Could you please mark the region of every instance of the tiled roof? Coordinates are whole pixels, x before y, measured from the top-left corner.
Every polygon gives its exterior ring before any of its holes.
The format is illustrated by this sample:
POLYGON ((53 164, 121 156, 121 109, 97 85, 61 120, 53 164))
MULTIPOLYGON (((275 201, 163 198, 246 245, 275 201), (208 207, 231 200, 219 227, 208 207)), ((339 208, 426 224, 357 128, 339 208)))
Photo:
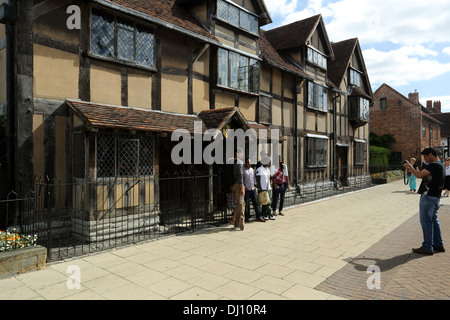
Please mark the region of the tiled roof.
POLYGON ((422 111, 421 113, 422 117, 427 119, 428 120, 432 122, 434 122, 440 125, 444 125, 443 124, 438 117, 434 117, 433 118, 434 114, 431 115, 422 110, 424 110, 425 109, 423 106, 421 107, 422 111))
MULTIPOLYGON (((203 111, 197 115, 189 115, 151 110, 146 110, 120 106, 115 106, 75 100, 66 100, 66 102, 73 111, 90 127, 96 129, 152 132, 171 133, 177 129, 186 129, 190 134, 194 134, 194 122, 198 121, 202 123, 203 134, 207 129, 214 129, 223 130, 229 124, 233 117, 237 117, 241 122, 242 130, 255 129, 258 137, 259 135, 259 129, 267 129, 267 141, 270 141, 271 135, 270 128, 261 124, 253 123, 248 122, 237 107, 208 110, 203 111)), ((285 140, 281 136, 280 141, 285 140)))
POLYGON ((198 116, 203 121, 205 126, 209 129, 216 129, 216 128, 220 130, 224 129, 234 116, 236 115, 244 126, 244 130, 248 129, 249 125, 247 121, 237 107, 229 107, 227 108, 216 109, 210 110, 205 110, 199 113, 198 116))
POLYGON ((353 87, 351 91, 350 96, 355 97, 361 97, 370 100, 372 100, 372 98, 366 93, 359 88, 357 87, 353 87))
POLYGON ((267 31, 266 32, 266 36, 267 38, 276 50, 281 50, 285 49, 298 47, 306 44, 306 42, 311 35, 315 27, 321 18, 321 14, 302 20, 283 26, 267 31))
POLYGON ((450 113, 440 113, 438 114, 432 114, 432 117, 443 123, 442 127, 441 128, 441 137, 450 137, 450 113))
POLYGON ((335 59, 328 62, 328 76, 331 81, 338 86, 340 85, 344 77, 346 72, 349 65, 350 60, 354 52, 357 41, 357 38, 351 39, 332 44, 332 47, 335 54, 335 59))
POLYGON ((293 64, 289 59, 285 57, 277 51, 275 49, 267 38, 266 35, 267 32, 261 29, 260 30, 260 55, 262 59, 270 64, 283 69, 287 69, 287 71, 297 73, 304 77, 307 77, 306 73, 300 68, 293 64))
POLYGON ((215 40, 218 40, 200 25, 201 24, 187 11, 175 3, 177 1, 175 0, 105 0, 107 1, 125 8, 134 10, 147 15, 153 18, 157 19, 184 29, 190 32, 215 40))
POLYGON ((170 133, 177 129, 185 129, 192 133, 194 132, 194 121, 203 121, 196 116, 179 114, 157 111, 107 105, 71 100, 66 100, 67 103, 77 115, 81 117, 86 123, 93 128, 102 129, 108 129, 131 130, 141 131, 160 132, 170 133))

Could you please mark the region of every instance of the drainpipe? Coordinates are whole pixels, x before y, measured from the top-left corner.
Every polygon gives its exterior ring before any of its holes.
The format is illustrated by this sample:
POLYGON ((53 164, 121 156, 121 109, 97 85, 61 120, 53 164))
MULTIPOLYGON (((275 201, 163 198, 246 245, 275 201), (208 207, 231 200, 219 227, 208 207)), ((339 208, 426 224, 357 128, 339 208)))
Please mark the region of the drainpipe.
POLYGON ((5 24, 6 38, 6 84, 7 104, 6 106, 7 112, 6 137, 7 141, 7 163, 9 190, 15 190, 15 176, 16 168, 15 145, 14 140, 16 127, 15 129, 14 86, 14 36, 16 16, 16 7, 10 1, 6 0, 0 7, 0 23, 5 24))

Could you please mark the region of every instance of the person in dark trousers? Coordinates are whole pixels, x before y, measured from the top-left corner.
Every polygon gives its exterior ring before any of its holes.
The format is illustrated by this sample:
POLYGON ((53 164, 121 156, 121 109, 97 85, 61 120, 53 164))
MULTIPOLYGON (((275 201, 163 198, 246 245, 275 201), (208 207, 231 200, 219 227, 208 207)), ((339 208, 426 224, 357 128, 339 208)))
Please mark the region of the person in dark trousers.
POLYGON ((290 190, 288 170, 287 166, 283 163, 281 155, 279 158, 278 167, 274 167, 274 172, 272 176, 274 188, 273 190, 272 209, 274 215, 279 215, 283 216, 284 215, 282 211, 284 207, 284 204, 286 192, 290 190), (279 199, 279 211, 277 207, 278 203, 279 199))
POLYGON ((236 156, 234 160, 233 170, 234 182, 230 190, 233 194, 237 202, 236 207, 234 210, 233 222, 235 227, 239 227, 243 231, 245 227, 245 215, 245 203, 244 199, 245 195, 245 189, 243 177, 243 164, 244 152, 241 148, 237 148, 236 156))
POLYGON ((436 252, 445 252, 440 225, 437 217, 440 206, 440 198, 444 187, 445 177, 445 170, 444 166, 440 161, 434 148, 426 148, 421 152, 427 165, 419 171, 413 167, 408 160, 403 166, 408 170, 416 177, 424 180, 428 178, 429 182, 418 190, 421 195, 419 206, 420 221, 423 233, 423 242, 421 247, 412 249, 412 251, 416 253, 432 255, 436 252))
POLYGON ((266 222, 266 220, 262 218, 260 212, 256 194, 256 175, 253 168, 252 168, 250 163, 250 159, 247 158, 244 164, 244 168, 243 175, 245 190, 245 196, 244 200, 245 204, 245 222, 248 222, 250 219, 250 202, 251 200, 256 216, 256 220, 262 222, 266 222))

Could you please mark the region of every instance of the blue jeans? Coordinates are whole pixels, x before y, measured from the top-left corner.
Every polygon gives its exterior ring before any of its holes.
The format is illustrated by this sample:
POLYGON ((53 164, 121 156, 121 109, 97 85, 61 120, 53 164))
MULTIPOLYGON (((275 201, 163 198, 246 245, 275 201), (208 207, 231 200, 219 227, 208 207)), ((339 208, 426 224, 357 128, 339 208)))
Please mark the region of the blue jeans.
POLYGON ((283 212, 282 211, 284 207, 285 196, 287 188, 287 182, 283 183, 284 190, 281 192, 276 192, 274 188, 273 190, 272 209, 273 211, 277 210, 278 200, 279 198, 280 202, 279 207, 279 212, 283 212))
POLYGON ((250 201, 252 202, 254 210, 255 210, 256 218, 260 218, 261 216, 255 190, 246 190, 245 193, 245 218, 248 219, 250 218, 250 201))
POLYGON ((433 246, 443 246, 443 242, 442 237, 440 226, 437 216, 440 205, 440 198, 426 195, 422 195, 420 199, 419 207, 420 211, 420 221, 422 228, 424 242, 423 240, 422 246, 427 249, 433 251, 433 246))

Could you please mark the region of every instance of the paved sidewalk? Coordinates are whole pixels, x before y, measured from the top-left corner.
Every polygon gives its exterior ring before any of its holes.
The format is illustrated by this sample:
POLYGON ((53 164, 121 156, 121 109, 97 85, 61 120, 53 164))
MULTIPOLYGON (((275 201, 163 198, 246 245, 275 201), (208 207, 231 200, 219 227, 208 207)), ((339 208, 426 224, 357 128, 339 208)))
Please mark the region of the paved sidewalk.
MULTIPOLYGON (((244 232, 229 225, 180 235, 52 264, 43 269, 0 280, 0 300, 13 299, 64 299, 203 300, 300 300, 304 299, 321 300, 334 299, 449 298, 450 275, 445 263, 450 257, 448 252, 420 258, 410 252, 412 247, 421 246, 421 233, 417 215, 419 195, 412 193, 401 181, 307 204, 285 210, 285 216, 277 216, 275 221, 247 223, 244 232), (370 275, 366 272, 368 265, 380 265, 382 289, 368 290, 366 282, 370 275), (77 275, 73 270, 79 270, 80 280, 78 289, 69 277, 77 275), (424 268, 436 273, 423 273, 424 268)), ((450 198, 443 198, 440 217, 443 228, 444 243, 450 236, 450 198)))

